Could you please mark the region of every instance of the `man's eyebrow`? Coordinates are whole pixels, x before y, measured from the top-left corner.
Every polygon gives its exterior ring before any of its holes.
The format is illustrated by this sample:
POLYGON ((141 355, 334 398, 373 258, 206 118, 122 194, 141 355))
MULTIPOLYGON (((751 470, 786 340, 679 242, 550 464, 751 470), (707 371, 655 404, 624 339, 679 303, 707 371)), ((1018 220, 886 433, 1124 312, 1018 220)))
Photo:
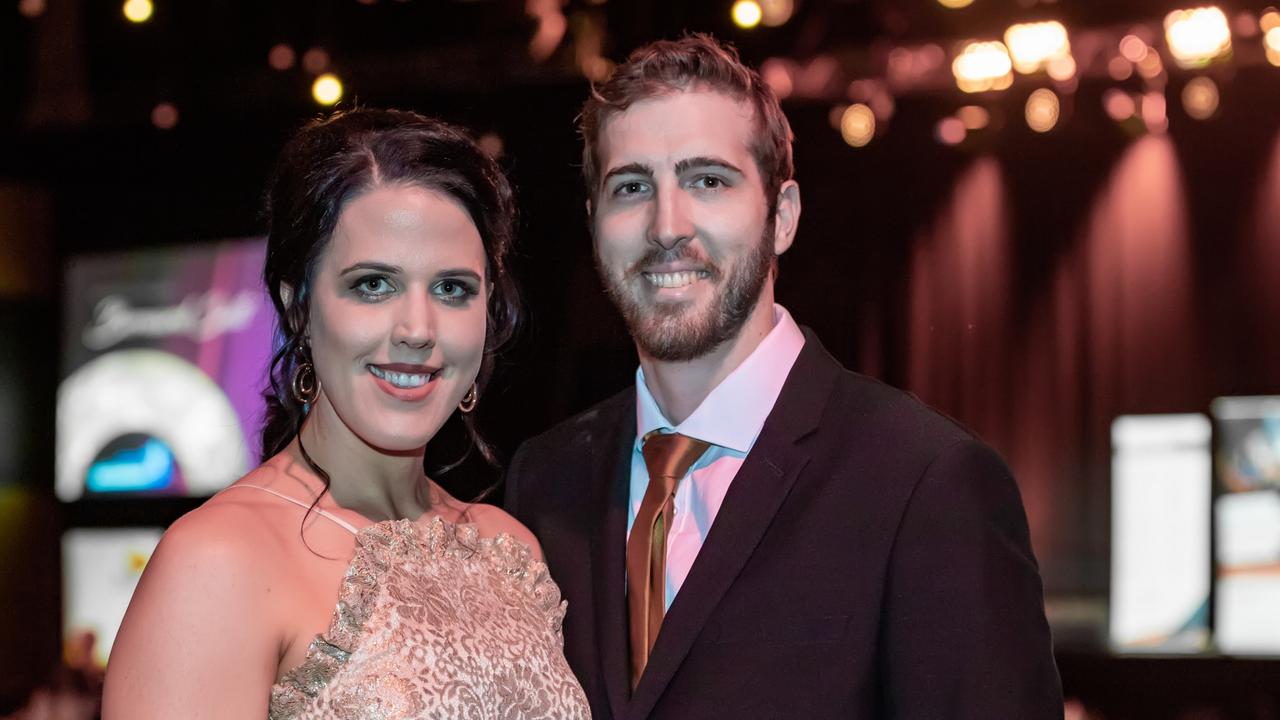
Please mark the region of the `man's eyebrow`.
POLYGON ((343 269, 339 273, 340 276, 359 270, 381 272, 387 274, 398 274, 404 272, 401 267, 394 265, 370 261, 365 261, 356 263, 343 269))
POLYGON ((610 169, 603 178, 601 182, 606 182, 612 178, 619 175, 639 175, 650 178, 654 177, 654 172, 651 167, 642 163, 631 163, 620 166, 610 169))
POLYGON ((681 175, 693 168, 719 167, 739 175, 745 175, 741 169, 723 159, 709 156, 699 156, 683 159, 677 162, 675 166, 675 171, 677 175, 681 175))

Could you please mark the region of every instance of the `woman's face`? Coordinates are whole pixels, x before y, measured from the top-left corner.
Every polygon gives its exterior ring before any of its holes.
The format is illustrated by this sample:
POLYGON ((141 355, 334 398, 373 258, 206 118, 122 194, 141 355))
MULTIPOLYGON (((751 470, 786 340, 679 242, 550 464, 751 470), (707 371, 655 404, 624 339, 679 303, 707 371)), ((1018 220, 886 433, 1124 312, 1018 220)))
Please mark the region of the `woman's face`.
POLYGON ((323 251, 312 285, 309 334, 312 358, 322 391, 315 408, 326 415, 331 410, 346 428, 370 446, 386 451, 414 451, 424 446, 450 416, 476 378, 482 360, 486 334, 487 295, 486 258, 480 234, 463 205, 443 192, 410 185, 378 186, 345 205, 327 248, 323 251))

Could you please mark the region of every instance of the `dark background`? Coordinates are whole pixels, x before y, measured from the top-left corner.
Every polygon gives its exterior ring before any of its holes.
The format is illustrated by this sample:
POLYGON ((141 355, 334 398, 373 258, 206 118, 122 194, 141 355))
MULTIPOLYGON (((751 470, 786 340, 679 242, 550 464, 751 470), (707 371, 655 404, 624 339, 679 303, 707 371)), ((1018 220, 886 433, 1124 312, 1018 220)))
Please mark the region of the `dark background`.
MULTIPOLYGON (((778 297, 847 366, 908 390, 970 426, 1009 458, 1021 485, 1044 578, 1066 691, 1113 717, 1280 717, 1280 662, 1209 657, 1182 659, 1112 659, 1103 651, 1108 573, 1110 422, 1120 413, 1205 412, 1214 396, 1280 393, 1280 68, 1252 61, 1242 46, 1234 60, 1209 69, 1223 96, 1217 115, 1204 123, 1187 118, 1177 97, 1191 73, 1168 72, 1168 133, 1149 133, 1113 122, 1103 111, 1101 96, 1109 87, 1140 88, 1139 79, 1119 82, 1085 68, 1058 127, 1041 136, 1022 123, 1022 103, 1038 82, 1019 80, 1010 90, 974 98, 950 86, 898 96, 893 119, 865 149, 847 147, 827 119, 841 90, 787 99, 804 206, 798 241, 782 261, 778 297), (934 141, 935 122, 975 101, 991 109, 994 124, 955 148, 934 141)), ((261 193, 274 156, 290 132, 322 111, 310 97, 310 77, 301 67, 276 71, 265 60, 275 43, 325 48, 351 102, 413 109, 500 136, 521 209, 517 270, 528 312, 525 327, 480 409, 490 437, 508 455, 520 441, 632 382, 635 354, 594 273, 583 210, 575 116, 588 90, 576 53, 593 45, 614 62, 645 41, 698 29, 735 42, 747 60, 835 58, 851 80, 872 68, 888 46, 998 35, 1012 22, 1050 16, 1076 28, 1154 27, 1175 4, 1160 2, 1043 3, 981 0, 958 12, 924 0, 805 0, 784 27, 740 30, 729 21, 729 2, 567 1, 561 8, 570 29, 551 58, 536 64, 525 50, 537 24, 515 0, 159 3, 150 23, 131 25, 115 2, 52 2, 35 18, 0 8, 0 488, 0 715, 20 705, 32 688, 48 682, 60 656, 58 538, 68 524, 123 525, 169 521, 195 505, 186 501, 60 505, 53 499, 53 405, 59 371, 61 267, 73 255, 261 234, 261 193), (160 131, 149 118, 162 100, 179 108, 177 127, 160 131)), ((491 486, 501 476, 473 461, 442 481, 464 495, 491 486)), ((1263 3, 1238 3, 1224 9, 1257 13, 1263 3)))

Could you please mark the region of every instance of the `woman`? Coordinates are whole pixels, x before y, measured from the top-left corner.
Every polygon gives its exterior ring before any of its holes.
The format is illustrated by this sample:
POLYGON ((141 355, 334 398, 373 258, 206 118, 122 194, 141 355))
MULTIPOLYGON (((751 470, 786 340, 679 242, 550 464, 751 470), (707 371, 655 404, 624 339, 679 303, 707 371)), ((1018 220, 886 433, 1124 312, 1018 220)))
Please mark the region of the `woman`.
POLYGON ((104 717, 129 719, 191 717, 487 718, 588 717, 586 700, 563 658, 560 628, 564 607, 529 531, 496 507, 459 503, 423 473, 425 446, 454 412, 460 412, 476 440, 470 417, 492 366, 494 352, 511 334, 517 306, 506 264, 514 217, 510 187, 498 168, 465 135, 442 123, 403 111, 354 110, 308 125, 286 146, 270 191, 268 252, 264 274, 284 340, 273 360, 262 465, 169 528, 139 584, 112 652, 104 695, 104 717))

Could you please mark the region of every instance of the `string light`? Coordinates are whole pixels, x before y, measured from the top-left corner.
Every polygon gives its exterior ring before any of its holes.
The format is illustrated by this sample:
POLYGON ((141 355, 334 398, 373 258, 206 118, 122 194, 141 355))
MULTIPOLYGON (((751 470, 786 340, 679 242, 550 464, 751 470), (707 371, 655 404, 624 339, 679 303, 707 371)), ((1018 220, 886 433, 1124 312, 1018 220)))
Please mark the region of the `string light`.
POLYGON ((1004 39, 1015 70, 1023 74, 1030 74, 1050 67, 1051 63, 1070 57, 1070 44, 1066 29, 1059 21, 1014 24, 1005 31, 1004 39))
POLYGON ((864 104, 858 103, 850 106, 843 112, 840 122, 840 129, 842 137, 846 143, 855 148, 867 145, 875 135, 875 116, 870 107, 864 104))
POLYGON ((340 101, 344 92, 343 84, 337 76, 331 73, 325 73, 316 78, 312 86, 312 95, 317 102, 323 105, 333 105, 340 101))
POLYGON ((1231 34, 1225 14, 1217 7, 1210 6, 1185 10, 1176 10, 1168 14, 1164 21, 1165 33, 1170 52, 1177 64, 1183 68, 1203 67, 1216 59, 1229 53, 1231 49, 1231 34))
POLYGON ((971 93, 1007 89, 1012 83, 1012 61, 1004 44, 998 41, 970 42, 953 61, 952 68, 958 87, 963 91, 971 93))
POLYGON ((1058 97, 1053 91, 1046 88, 1040 88, 1033 92, 1028 99, 1025 106, 1025 118, 1028 125, 1033 131, 1040 133, 1047 133, 1056 126, 1060 115, 1060 103, 1058 97))
POLYGON ((1197 120, 1206 120, 1213 116, 1219 105, 1219 91, 1213 80, 1207 77, 1196 77, 1187 83, 1184 87, 1181 95, 1184 108, 1190 117, 1197 120))
POLYGON ((137 23, 143 23, 148 21, 152 17, 154 10, 153 3, 149 0, 127 0, 124 4, 122 10, 124 15, 130 22, 137 23))
POLYGON ((732 19, 737 26, 744 29, 751 29, 759 25, 763 18, 763 11, 757 0, 737 0, 732 7, 731 12, 732 19))

